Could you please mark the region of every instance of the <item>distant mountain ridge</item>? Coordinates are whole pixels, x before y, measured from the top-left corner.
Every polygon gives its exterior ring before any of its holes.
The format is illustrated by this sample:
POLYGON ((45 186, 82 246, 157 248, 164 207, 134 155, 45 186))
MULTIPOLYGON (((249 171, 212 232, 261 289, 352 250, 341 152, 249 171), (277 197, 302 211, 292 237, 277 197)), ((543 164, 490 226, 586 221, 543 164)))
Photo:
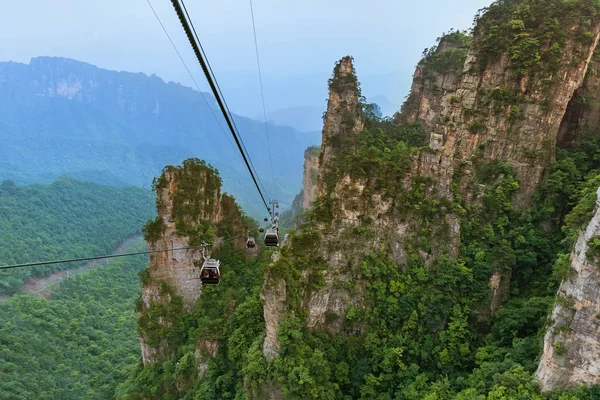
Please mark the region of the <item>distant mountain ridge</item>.
MULTIPOLYGON (((238 197, 249 213, 258 214, 260 205, 247 173, 232 145, 232 139, 225 136, 221 126, 226 127, 216 108, 214 98, 208 94, 202 95, 191 88, 140 73, 110 71, 76 60, 52 57, 36 57, 29 64, 0 62, 0 139, 4 145, 0 148, 0 179, 10 178, 20 183, 49 182, 64 174, 104 184, 148 186, 166 164, 177 164, 188 157, 201 157, 221 170, 225 189, 238 197), (219 119, 219 124, 207 106, 207 101, 219 119)), ((238 116, 233 116, 249 153, 269 196, 277 198, 288 204, 301 187, 303 154, 306 147, 318 143, 320 134, 316 132, 302 133, 288 127, 269 125, 274 172, 271 172, 264 123, 238 116)))

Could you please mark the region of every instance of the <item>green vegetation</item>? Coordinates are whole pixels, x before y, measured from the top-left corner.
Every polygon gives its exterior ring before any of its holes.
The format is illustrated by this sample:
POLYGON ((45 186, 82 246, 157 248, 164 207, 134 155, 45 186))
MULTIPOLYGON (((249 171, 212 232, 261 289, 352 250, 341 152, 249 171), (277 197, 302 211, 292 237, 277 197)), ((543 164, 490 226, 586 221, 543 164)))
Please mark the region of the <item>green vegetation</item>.
MULTIPOLYGON (((173 193, 167 192, 172 202, 172 217, 175 221, 178 235, 189 237, 191 246, 214 241, 216 232, 214 224, 210 223, 210 218, 215 212, 220 196, 220 190, 222 183, 218 171, 201 160, 195 158, 185 160, 181 166, 168 166, 164 168, 160 177, 153 182, 153 190, 158 194, 163 190, 168 190, 168 185, 171 180, 176 189, 173 193)), ((159 238, 164 228, 162 220, 158 218, 148 222, 144 228, 145 239, 152 242, 159 238)), ((160 197, 157 197, 157 208, 160 212, 163 206, 160 197)))
POLYGON ((342 74, 340 70, 341 70, 341 66, 344 59, 347 58, 354 59, 351 57, 347 56, 335 65, 334 70, 333 76, 329 79, 328 84, 329 89, 335 92, 340 93, 350 88, 356 88, 359 84, 358 80, 355 73, 354 69, 348 74, 342 74))
MULTIPOLYGON (((361 264, 348 266, 350 273, 366 284, 364 293, 356 293, 356 285, 345 285, 346 290, 365 299, 362 307, 350 307, 344 315, 326 315, 331 327, 341 322, 341 335, 305 327, 306 310, 301 307, 303 295, 315 289, 311 279, 300 279, 308 273, 319 276, 323 263, 314 245, 320 241, 319 233, 306 226, 304 232, 294 234, 291 248, 282 251, 282 258, 269 268, 273 275, 285 279, 288 310, 279 334, 281 345, 279 358, 268 364, 259 382, 279 382, 287 398, 294 399, 567 399, 591 399, 600 394, 599 387, 542 396, 533 379, 548 314, 552 305, 558 284, 564 275, 573 238, 589 220, 593 207, 600 168, 598 142, 589 142, 581 148, 559 152, 558 160, 536 195, 535 206, 528 214, 515 209, 512 198, 519 187, 512 166, 498 161, 476 163, 476 183, 483 186, 481 206, 474 208, 464 205, 461 223, 461 251, 458 259, 442 254, 433 265, 426 266, 416 252, 409 252, 409 259, 402 269, 385 253, 369 253, 361 264), (508 282, 503 289, 506 300, 491 317, 489 279, 496 272, 508 282)), ((396 201, 421 221, 432 221, 438 213, 462 209, 459 205, 435 205, 426 194, 427 180, 423 180, 396 201)), ((376 173, 366 181, 372 191, 393 192, 397 175, 376 173), (377 181, 388 177, 384 184, 377 181)), ((321 196, 313 212, 317 220, 331 217, 328 196, 321 196)), ((361 134, 355 154, 361 154, 367 146, 374 147, 372 133, 368 129, 361 134)), ((384 155, 370 159, 371 168, 380 168, 388 163, 384 155)), ((341 172, 356 175, 358 163, 342 163, 341 172)), ((382 130, 379 144, 391 139, 391 132, 382 130)), ((367 227, 353 229, 352 235, 362 235, 367 227)), ((564 350, 564 346, 557 345, 557 354, 564 350)), ((430 229, 421 235, 431 235, 430 229)), ((246 382, 254 377, 246 375, 246 382)))
MULTIPOLYGON (((600 9, 600 4, 595 0, 549 0, 545 1, 529 0, 500 0, 481 10, 476 22, 478 27, 476 33, 483 32, 479 44, 479 67, 482 69, 507 51, 510 56, 510 68, 517 80, 527 74, 538 73, 550 75, 556 72, 561 64, 563 53, 569 40, 573 40, 582 48, 592 42, 591 26, 600 9)), ((584 57, 583 52, 576 51, 575 56, 584 57)))
MULTIPOLYGON (((152 193, 146 190, 132 187, 119 188, 99 185, 75 180, 64 177, 49 185, 34 185, 18 186, 7 180, 0 184, 0 265, 43 260, 52 260, 110 254, 126 238, 139 233, 144 222, 152 215, 152 193)), ((62 265, 53 265, 4 271, 0 271, 0 294, 11 294, 19 292, 24 279, 31 276, 46 276, 55 271, 80 266, 82 262, 62 265)))
MULTIPOLYGON (((432 180, 414 176, 411 188, 403 186, 403 179, 411 167, 410 158, 422 149, 424 137, 418 125, 396 125, 393 121, 368 118, 363 133, 336 148, 336 164, 326 181, 330 191, 343 174, 365 183, 364 205, 368 205, 372 193, 381 193, 391 200, 396 213, 415 218, 421 229, 415 242, 406 241, 408 258, 400 269, 387 252, 365 252, 361 262, 340 267, 353 280, 337 283, 335 287, 363 300, 340 315, 329 311, 325 323, 336 330, 306 329, 306 297, 326 284, 324 271, 329 270, 318 245, 325 236, 310 226, 315 222, 329 224, 336 218, 336 200, 328 192, 320 196, 300 232, 292 232, 291 246, 282 248, 280 260, 265 267, 266 259, 246 264, 239 255, 226 249, 220 257, 231 267, 223 285, 206 290, 193 313, 185 314, 177 307, 157 313, 174 323, 152 341, 165 337, 177 344, 175 353, 155 366, 139 367, 118 391, 129 399, 244 399, 252 395, 260 398, 264 385, 279 386, 287 399, 501 399, 562 400, 591 399, 600 394, 598 387, 541 395, 533 377, 549 312, 560 280, 567 275, 572 242, 591 217, 600 180, 600 141, 589 141, 579 148, 558 151, 557 161, 536 193, 534 207, 526 213, 514 208, 513 197, 520 185, 512 166, 500 161, 474 160, 475 175, 472 189, 477 205, 465 204, 454 187, 454 200, 440 199, 431 194, 432 180), (278 358, 267 362, 262 353, 264 333, 263 311, 258 296, 263 285, 261 268, 266 268, 266 287, 268 291, 276 281, 285 282, 286 307, 278 336, 281 345, 278 358), (436 221, 451 212, 461 218, 460 256, 441 255, 432 264, 426 265, 418 251, 429 251, 431 240, 445 241, 436 221), (218 356, 208 362, 204 379, 197 379, 195 351, 198 340, 219 342, 218 356), (499 306, 491 316, 489 279, 495 273, 501 278, 499 306)), ((375 232, 369 220, 363 219, 360 225, 341 234, 344 243, 372 238, 375 232)), ((498 91, 491 95, 498 101, 511 101, 509 94, 498 91)), ((556 344, 557 355, 564 351, 564 345, 556 344)), ((343 271, 329 271, 330 278, 343 271)))
POLYGON ((519 106, 513 105, 510 109, 509 114, 508 116, 509 120, 516 120, 520 118, 521 116, 521 110, 519 106))
MULTIPOLYGON (((344 173, 355 179, 365 179, 376 182, 376 188, 393 190, 409 168, 411 154, 415 153, 424 143, 425 135, 418 124, 398 125, 389 119, 377 119, 369 119, 364 130, 356 139, 349 139, 336 148, 336 165, 327 174, 324 178, 326 185, 326 192, 331 191, 339 179, 340 174, 344 173)), ((329 200, 320 199, 315 207, 317 215, 322 205, 331 211, 329 200)), ((325 219, 332 220, 326 212, 325 219)), ((327 193, 323 195, 327 198, 327 193)))
POLYGON ((305 158, 310 157, 315 157, 319 155, 321 150, 321 147, 319 146, 311 146, 307 148, 305 152, 305 158))
POLYGON ((477 119, 467 124, 467 128, 470 133, 477 134, 482 132, 486 130, 486 126, 484 121, 477 119))
POLYGON ((592 237, 588 242, 589 249, 587 253, 587 256, 591 258, 595 258, 599 256, 600 254, 600 237, 592 237))
MULTIPOLYGON (((48 400, 104 399, 113 398, 117 384, 125 380, 129 372, 140 361, 139 343, 135 328, 136 319, 133 304, 140 291, 138 272, 144 268, 147 260, 143 255, 129 258, 117 259, 106 266, 65 279, 53 293, 52 300, 26 295, 16 295, 0 304, 0 378, 0 398, 7 400, 31 399, 48 400)), ((138 245, 133 250, 142 251, 142 246, 138 245)))
POLYGON ((434 46, 424 51, 423 56, 424 73, 427 75, 432 71, 438 74, 460 73, 467 58, 468 52, 473 38, 466 32, 460 31, 453 31, 438 38, 438 43, 434 46))
MULTIPOLYGON (((168 338, 170 346, 176 350, 173 355, 152 366, 138 366, 127 381, 120 386, 117 392, 117 398, 134 399, 157 399, 166 400, 183 398, 192 399, 232 399, 235 393, 243 393, 243 378, 245 374, 260 374, 263 367, 261 340, 265 330, 259 293, 263 280, 262 266, 266 259, 245 260, 243 255, 224 245, 215 256, 219 258, 224 266, 221 284, 217 286, 205 287, 193 313, 184 313, 177 298, 166 310, 157 305, 153 310, 147 311, 140 321, 140 328, 156 343, 162 338, 168 338), (216 358, 210 361, 206 379, 199 382, 195 355, 197 340, 219 341, 219 352, 216 358), (151 323, 158 314, 175 323, 170 327, 160 327, 151 323)), ((171 289, 163 284, 160 290, 166 293, 171 289)))
MULTIPOLYGON (((324 175, 325 188, 298 232, 292 231, 290 245, 282 248, 276 262, 256 262, 256 270, 264 269, 266 280, 249 279, 242 295, 238 286, 214 289, 221 297, 202 296, 194 313, 180 315, 179 308, 167 312, 166 321, 173 321, 166 335, 180 344, 175 353, 157 365, 138 369, 120 389, 127 399, 231 399, 266 398, 266 392, 280 390, 285 399, 472 400, 586 400, 600 397, 600 387, 585 387, 542 395, 534 378, 553 302, 572 308, 574 298, 555 296, 559 283, 571 273, 569 258, 573 243, 591 218, 600 181, 600 140, 595 139, 568 150, 558 150, 556 163, 548 169, 529 209, 515 203, 522 185, 513 164, 484 157, 485 142, 464 165, 455 165, 451 183, 443 175, 419 176, 421 162, 438 154, 424 145, 426 136, 420 126, 381 118, 361 97, 364 131, 332 137, 329 149, 335 158, 324 175), (285 286, 278 336, 278 357, 267 361, 262 352, 264 333, 263 311, 257 298, 262 286, 266 295, 278 295, 285 286), (307 328, 308 306, 315 293, 326 286, 328 296, 346 296, 346 310, 324 312, 325 324, 307 328), (219 342, 218 356, 207 362, 204 379, 195 375, 200 361, 195 356, 207 347, 202 341, 219 342), (459 222, 460 234, 452 235, 452 218, 459 222), (341 215, 342 206, 359 217, 341 215), (341 262, 328 264, 329 257, 341 262)), ((510 67, 516 80, 532 73, 551 75, 558 67, 568 38, 573 34, 579 47, 589 43, 589 23, 599 10, 596 0, 500 0, 479 18, 480 68, 503 53, 511 55, 510 67)), ((445 74, 458 71, 471 44, 468 36, 455 32, 424 56, 430 72, 445 74)), ((477 93, 483 103, 518 125, 524 102, 510 86, 477 93)), ((464 117, 470 118, 469 131, 476 134, 487 129, 482 118, 488 109, 464 110, 464 117)), ((336 91, 358 88, 354 75, 339 80, 339 63, 329 88, 336 91)), ((348 110, 340 115, 343 134, 358 116, 348 110)), ((568 342, 554 344, 558 358, 567 351, 568 342)), ((589 241, 591 257, 600 249, 598 237, 589 241)), ((242 279, 245 273, 236 269, 234 279, 242 279)), ((459 104, 460 98, 450 98, 450 103, 459 104)))

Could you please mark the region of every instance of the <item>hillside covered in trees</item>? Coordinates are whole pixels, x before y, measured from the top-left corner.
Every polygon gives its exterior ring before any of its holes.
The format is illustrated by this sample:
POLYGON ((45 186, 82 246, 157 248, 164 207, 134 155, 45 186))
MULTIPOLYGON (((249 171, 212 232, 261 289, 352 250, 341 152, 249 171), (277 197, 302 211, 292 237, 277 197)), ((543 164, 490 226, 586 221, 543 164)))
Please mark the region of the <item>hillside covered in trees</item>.
MULTIPOLYGON (((276 249, 245 248, 247 235, 259 235, 234 198, 221 190, 227 182, 212 165, 195 157, 165 168, 154 182, 156 218, 152 218, 149 195, 136 189, 105 188, 64 178, 49 186, 20 187, 7 180, 0 186, 0 211, 9 210, 1 228, 19 252, 0 249, 0 257, 57 257, 73 247, 82 254, 139 230, 139 220, 148 220, 143 232, 151 250, 180 245, 186 249, 150 254, 147 265, 142 259, 128 259, 65 281, 50 301, 17 294, 0 305, 0 365, 2 398, 100 398, 170 400, 307 400, 600 400, 600 67, 600 2, 596 0, 498 0, 478 13, 472 32, 452 31, 441 36, 416 66, 410 96, 393 118, 382 118, 376 106, 364 99, 352 56, 343 57, 334 67, 320 146, 305 151, 304 186, 291 211, 280 216, 288 235, 276 249), (201 285, 199 278, 205 253, 196 245, 210 241, 209 256, 220 260, 220 285, 201 285), (73 218, 91 222, 71 239, 63 223, 73 218), (133 318, 137 315, 137 341, 133 334, 133 318)), ((8 274, 2 277, 5 293, 15 293, 25 276, 8 274)))
MULTIPOLYGON (((147 258, 143 256, 136 256, 131 258, 119 259, 93 271, 82 272, 65 280, 52 293, 52 300, 30 295, 16 295, 0 304, 0 398, 4 400, 38 399, 44 400, 113 399, 116 386, 125 379, 139 361, 139 343, 136 333, 134 302, 140 292, 139 273, 145 266, 147 258)), ((145 246, 138 245, 130 249, 142 251, 145 246)))
MULTIPOLYGON (((92 271, 75 272, 51 289, 51 300, 38 295, 20 295, 23 279, 42 277, 62 269, 76 270, 84 262, 0 271, 0 326, 0 398, 8 400, 27 399, 112 399, 117 384, 125 380, 138 361, 140 351, 136 331, 134 303, 140 292, 139 273, 146 265, 147 258, 142 255, 130 258, 116 259, 92 271)), ((112 254, 116 247, 128 238, 140 234, 145 221, 154 215, 152 208, 154 201, 149 190, 131 187, 110 187, 63 177, 49 185, 17 185, 8 180, 0 183, 0 265, 112 254)), ((143 251, 146 246, 139 240, 129 251, 143 251)))
MULTIPOLYGON (((88 257, 112 253, 115 248, 128 237, 141 233, 141 229, 146 220, 154 214, 153 207, 154 201, 150 192, 144 189, 131 187, 111 187, 62 177, 50 185, 16 185, 13 181, 5 180, 0 185, 0 265, 71 258, 88 257)), ((25 277, 45 276, 59 269, 76 268, 84 263, 72 263, 63 265, 59 264, 23 269, 0 271, 0 295, 8 295, 18 293, 25 277)))

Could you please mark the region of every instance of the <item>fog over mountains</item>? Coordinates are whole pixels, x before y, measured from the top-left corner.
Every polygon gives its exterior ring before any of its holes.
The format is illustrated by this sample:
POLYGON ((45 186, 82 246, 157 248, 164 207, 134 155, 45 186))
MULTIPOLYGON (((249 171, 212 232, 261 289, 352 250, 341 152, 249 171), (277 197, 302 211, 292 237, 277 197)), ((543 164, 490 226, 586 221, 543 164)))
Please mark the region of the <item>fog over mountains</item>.
MULTIPOLYGON (((0 179, 11 179, 19 183, 50 182, 63 175, 105 184, 150 187, 153 179, 166 164, 178 164, 188 157, 198 157, 206 160, 221 171, 225 190, 237 197, 248 213, 256 215, 261 212, 258 196, 230 136, 223 130, 226 126, 219 113, 213 97, 172 82, 165 83, 161 78, 138 73, 108 71, 86 63, 64 58, 37 57, 28 64, 9 62, 0 63, 0 164, 0 179)), ((284 204, 289 203, 301 187, 303 154, 306 147, 320 143, 320 131, 300 132, 287 126, 269 125, 273 173, 271 169, 264 123, 234 114, 234 119, 269 197, 277 198, 284 204)))

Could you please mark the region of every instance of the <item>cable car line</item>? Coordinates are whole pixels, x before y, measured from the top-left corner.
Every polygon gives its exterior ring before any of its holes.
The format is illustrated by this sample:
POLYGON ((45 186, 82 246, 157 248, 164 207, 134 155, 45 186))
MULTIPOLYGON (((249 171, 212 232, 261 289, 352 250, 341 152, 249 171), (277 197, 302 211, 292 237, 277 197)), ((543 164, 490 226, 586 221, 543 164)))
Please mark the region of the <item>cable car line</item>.
POLYGON ((272 157, 270 142, 269 133, 266 110, 265 104, 265 100, 262 76, 260 60, 257 39, 254 14, 253 9, 253 5, 252 0, 250 0, 250 7, 251 13, 255 47, 257 63, 261 95, 263 111, 265 128, 267 140, 269 156, 271 172, 272 183, 272 187, 274 190, 275 184, 274 171, 272 157))
MULTIPOLYGON (((226 138, 231 146, 235 149, 234 143, 232 142, 230 137, 226 134, 224 129, 222 125, 209 103, 190 70, 172 39, 154 8, 151 3, 150 0, 146 0, 148 4, 160 25, 163 31, 167 37, 180 60, 194 84, 197 90, 201 95, 207 107, 213 116, 219 127, 222 133, 226 138)), ((240 156, 240 160, 242 160, 240 156)))
POLYGON ((200 40, 190 15, 187 10, 184 0, 181 0, 181 4, 191 28, 204 60, 206 61, 206 64, 225 107, 230 118, 236 133, 238 136, 242 145, 243 150, 248 157, 250 164, 256 175, 259 183, 262 188, 263 192, 267 192, 264 185, 260 179, 258 175, 257 170, 253 163, 242 137, 231 112, 225 99, 225 97, 222 92, 220 86, 212 69, 212 67, 200 40))
MULTIPOLYGON (((114 258, 138 255, 151 254, 172 251, 195 249, 206 247, 206 243, 201 244, 203 245, 163 249, 157 250, 150 250, 138 252, 125 253, 97 256, 68 259, 34 262, 0 266, 0 270, 7 269, 11 269, 27 267, 49 265, 65 263, 69 263, 83 261, 90 261, 94 260, 114 258)), ((241 238, 244 236, 236 236, 221 241, 214 244, 217 245, 241 238)))
POLYGON ((48 265, 65 263, 69 263, 81 261, 88 261, 109 258, 113 258, 137 255, 148 254, 172 251, 178 250, 182 250, 193 249, 201 246, 193 246, 191 247, 186 247, 155 250, 138 252, 117 254, 100 256, 89 257, 59 260, 36 262, 27 263, 10 265, 0 266, 0 269, 9 269, 26 267, 48 265))
POLYGON ((253 181, 266 209, 269 210, 265 196, 259 185, 257 178, 248 159, 250 157, 244 153, 240 139, 236 133, 234 126, 228 113, 223 101, 220 96, 214 81, 208 69, 207 65, 196 41, 189 23, 188 22, 185 17, 184 12, 178 0, 171 0, 173 6, 197 58, 200 64, 211 89, 215 97, 228 126, 242 156, 253 181))

